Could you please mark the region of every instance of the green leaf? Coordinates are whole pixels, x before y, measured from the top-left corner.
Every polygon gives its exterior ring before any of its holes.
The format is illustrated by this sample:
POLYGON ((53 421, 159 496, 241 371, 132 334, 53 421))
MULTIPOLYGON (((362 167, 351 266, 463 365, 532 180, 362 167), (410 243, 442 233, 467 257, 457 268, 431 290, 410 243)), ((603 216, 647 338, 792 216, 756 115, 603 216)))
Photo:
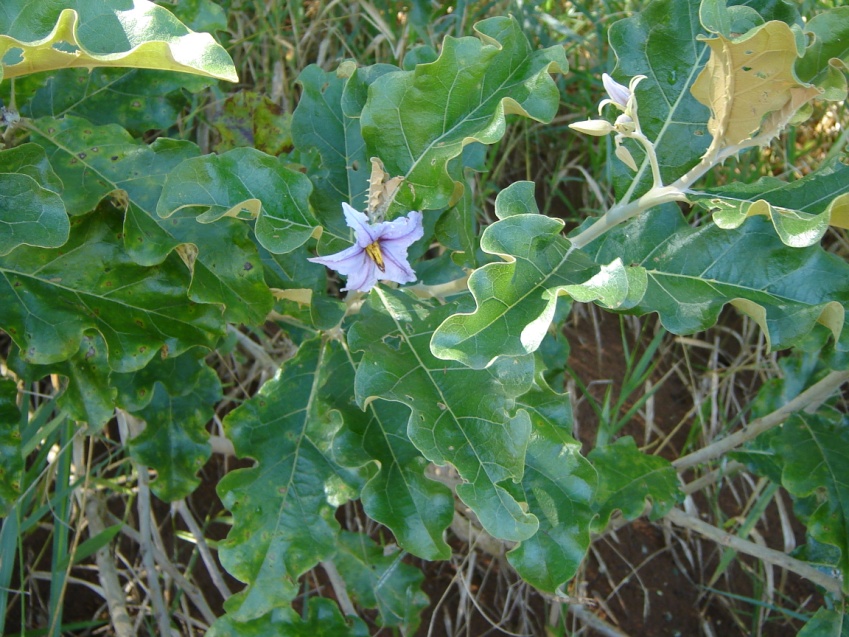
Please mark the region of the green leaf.
POLYGON ((301 174, 288 169, 275 158, 252 148, 237 148, 221 155, 207 155, 183 161, 167 178, 157 208, 158 216, 166 218, 186 208, 204 209, 197 219, 201 224, 208 224, 226 217, 256 219, 256 237, 263 247, 274 253, 286 253, 302 245, 311 237, 320 235, 320 229, 307 204, 311 186, 309 180, 301 174))
POLYGON ((68 238, 70 224, 62 200, 55 192, 41 187, 33 178, 23 174, 9 173, 0 173, 0 256, 6 255, 18 246, 25 245, 49 248, 62 246, 68 238))
POLYGON ((216 621, 207 633, 208 637, 368 637, 369 631, 365 623, 357 617, 343 617, 334 601, 318 597, 309 597, 305 600, 306 610, 302 616, 291 608, 267 614, 257 619, 245 622, 235 621, 229 614, 216 621))
POLYGON ((519 399, 519 403, 531 416, 532 432, 528 448, 525 472, 521 485, 529 510, 539 518, 540 528, 534 536, 522 542, 507 554, 508 560, 524 579, 537 588, 553 594, 576 574, 590 544, 590 526, 595 514, 593 503, 596 495, 597 477, 595 470, 580 452, 581 444, 571 436, 572 416, 567 395, 555 393, 545 382, 538 371, 535 387, 519 399))
POLYGON ((21 480, 23 475, 24 461, 21 446, 21 414, 17 404, 18 389, 15 382, 7 378, 0 378, 0 512, 4 518, 8 510, 14 503, 21 493, 21 480))
POLYGON ((559 234, 565 222, 538 214, 528 182, 520 182, 501 192, 496 201, 496 213, 500 220, 486 228, 481 239, 481 248, 488 253, 501 256, 505 262, 490 263, 475 271, 470 278, 469 287, 478 306, 473 313, 450 316, 435 332, 431 346, 434 354, 441 359, 456 360, 475 368, 485 368, 499 356, 520 356, 537 350, 553 318, 559 294, 567 294, 583 302, 598 300, 608 307, 628 306, 641 298, 645 289, 645 276, 641 269, 625 269, 620 259, 613 259, 610 266, 600 266, 582 252, 572 249, 570 242, 559 234))
POLYGON ((407 427, 410 410, 399 402, 372 401, 363 412, 353 401, 355 365, 346 353, 328 363, 329 377, 321 392, 321 399, 331 408, 338 410, 345 424, 333 444, 341 463, 354 468, 368 462, 376 462, 378 470, 363 487, 361 497, 363 509, 370 518, 388 527, 402 548, 424 559, 448 559, 452 551, 442 536, 454 516, 454 498, 448 487, 424 476, 428 462, 408 438, 407 427))
POLYGON ((130 452, 137 461, 156 470, 157 476, 150 486, 156 496, 168 503, 189 496, 201 481, 196 475, 212 453, 205 426, 214 414, 214 407, 221 397, 221 386, 217 376, 210 368, 204 367, 197 384, 189 394, 171 394, 171 388, 160 382, 156 382, 150 402, 136 414, 147 422, 144 431, 130 441, 130 452))
POLYGON ((0 79, 17 77, 35 72, 73 67, 121 66, 187 72, 234 82, 238 80, 232 61, 226 51, 207 34, 193 32, 180 22, 167 10, 147 0, 135 0, 131 8, 113 0, 74 0, 63 3, 31 3, 26 0, 8 0, 0 13, 0 79))
POLYGON ((9 356, 9 365, 21 377, 30 382, 35 382, 51 374, 63 375, 67 380, 56 404, 73 419, 87 423, 89 432, 96 431, 113 417, 116 393, 111 384, 112 372, 107 361, 107 349, 105 341, 98 332, 82 335, 78 351, 66 360, 44 365, 27 364, 20 357, 20 352, 14 351, 9 356))
POLYGON ((813 83, 824 90, 823 98, 835 101, 845 100, 847 95, 847 87, 846 72, 849 68, 849 7, 844 6, 833 8, 817 15, 805 23, 805 31, 813 37, 803 56, 796 64, 796 72, 802 81, 813 83))
MULTIPOLYGON (((636 94, 642 131, 654 142, 664 184, 672 183, 698 162, 707 149, 711 138, 707 130, 709 111, 692 96, 689 89, 707 59, 706 47, 695 39, 703 31, 698 14, 700 3, 677 0, 653 0, 636 16, 616 22, 609 30, 609 39, 617 58, 617 66, 613 73, 615 79, 627 85, 630 78, 640 74, 648 76, 637 87, 636 94)), ((621 162, 613 160, 614 184, 618 199, 627 193, 631 200, 645 192, 651 184, 651 166, 642 149, 635 145, 627 145, 638 164, 636 175, 621 162)))
MULTIPOLYGON (((360 115, 371 84, 384 74, 397 70, 397 67, 381 64, 363 68, 343 64, 336 72, 327 72, 315 65, 306 66, 298 78, 302 94, 292 120, 292 137, 296 147, 303 153, 317 153, 320 159, 317 168, 308 172, 314 188, 311 199, 316 215, 329 234, 322 237, 325 243, 334 238, 345 240, 350 236, 350 230, 344 222, 340 204, 345 201, 358 210, 365 210, 370 169, 370 163, 360 129, 360 115)), ((341 242, 326 245, 325 252, 330 253, 345 246, 341 242)))
POLYGON ((599 487, 595 503, 599 515, 597 529, 605 528, 613 511, 619 508, 626 519, 632 520, 642 515, 647 501, 652 503, 650 520, 659 520, 679 501, 683 499, 676 471, 668 461, 660 457, 640 452, 633 438, 626 436, 609 445, 595 448, 588 455, 599 476, 599 487))
POLYGON ((345 582, 352 601, 361 608, 379 610, 378 626, 400 628, 403 634, 414 635, 421 619, 421 613, 431 602, 421 588, 424 576, 421 570, 402 562, 403 554, 398 552, 385 554, 383 548, 366 535, 342 531, 339 537, 338 550, 333 560, 345 582))
POLYGON ((398 196, 398 202, 410 209, 422 210, 442 208, 458 200, 464 187, 448 171, 448 163, 461 154, 464 146, 473 142, 491 144, 502 138, 506 127, 505 115, 517 114, 542 122, 550 122, 559 106, 560 93, 549 73, 566 71, 568 67, 562 45, 536 51, 530 44, 519 23, 514 18, 494 17, 474 25, 479 37, 445 38, 439 59, 431 63, 418 65, 414 71, 400 71, 385 75, 373 83, 369 90, 369 100, 362 112, 361 125, 369 156, 380 156, 391 176, 404 176, 406 181, 398 196))
POLYGON ((234 523, 227 539, 219 545, 219 555, 223 565, 232 575, 249 586, 231 598, 224 604, 233 621, 244 622, 258 618, 276 609, 287 608, 299 590, 298 577, 335 552, 339 526, 334 517, 336 507, 357 494, 358 480, 354 473, 339 466, 330 453, 332 440, 341 423, 338 415, 321 413, 317 396, 323 381, 321 373, 334 345, 315 339, 302 344, 296 356, 288 361, 275 378, 265 383, 257 394, 225 417, 225 430, 239 457, 252 457, 256 462, 255 467, 232 471, 219 482, 218 491, 224 505, 233 513, 234 523))
POLYGON ((836 161, 791 183, 771 177, 764 177, 751 184, 735 183, 723 187, 688 193, 688 199, 712 212, 714 222, 720 227, 726 229, 738 228, 749 216, 762 215, 770 219, 783 244, 793 247, 807 247, 818 243, 830 225, 849 229, 849 168, 836 161))
POLYGON ((218 386, 218 381, 211 378, 209 369, 196 349, 179 356, 166 358, 155 357, 143 368, 130 373, 113 373, 109 383, 117 392, 116 402, 124 409, 133 413, 139 413, 148 406, 153 398, 156 383, 160 383, 171 397, 185 396, 197 390, 200 383, 204 382, 211 383, 213 388, 218 386))
POLYGON ((794 497, 799 498, 815 495, 818 505, 807 521, 808 532, 816 541, 838 547, 841 552, 839 565, 844 577, 843 591, 849 593, 849 580, 845 577, 849 570, 849 485, 846 468, 849 464, 849 421, 832 422, 823 417, 799 412, 782 425, 781 436, 773 441, 773 448, 781 454, 784 464, 782 475, 782 484, 794 497))
POLYGON ((790 248, 780 242, 768 222, 758 217, 749 219, 738 230, 723 230, 711 224, 697 229, 688 227, 676 205, 649 211, 625 226, 606 233, 594 258, 601 261, 616 257, 645 268, 648 278, 646 295, 632 311, 639 314, 657 311, 665 328, 676 334, 694 333, 712 326, 725 305, 730 304, 752 317, 764 332, 768 343, 774 350, 789 347, 805 338, 818 322, 826 326, 837 339, 844 325, 844 304, 849 303, 849 265, 818 247, 790 248))
POLYGON ((824 608, 820 608, 813 617, 805 625, 799 632, 797 637, 849 637, 849 619, 843 610, 836 610, 824 608))
POLYGON ((477 371, 440 361, 432 355, 428 344, 434 329, 452 309, 451 305, 436 306, 416 301, 402 292, 376 288, 348 335, 351 349, 366 351, 356 371, 355 390, 358 404, 365 406, 375 399, 402 402, 411 409, 407 429, 409 438, 427 459, 439 465, 453 464, 465 482, 456 487, 457 494, 477 515, 485 529, 494 537, 516 541, 527 539, 537 531, 538 521, 500 482, 521 480, 530 432, 530 419, 525 411, 514 412, 514 398, 528 390, 533 378, 533 362, 530 357, 509 359, 484 371, 477 371))
POLYGON ((51 167, 43 150, 34 144, 23 145, 0 152, 0 256, 5 255, 20 244, 41 247, 59 247, 67 240, 70 226, 64 204, 58 194, 62 189, 62 183, 51 167))
POLYGON ((211 225, 199 225, 196 213, 186 209, 164 220, 155 213, 157 202, 166 179, 184 160, 197 157, 198 149, 191 143, 160 138, 149 146, 134 140, 126 131, 115 125, 96 127, 82 119, 67 117, 61 120, 45 118, 33 122, 34 140, 44 147, 53 167, 65 183, 76 185, 63 194, 69 214, 78 215, 89 211, 107 196, 126 210, 123 234, 125 248, 136 262, 142 265, 157 265, 176 250, 192 274, 189 297, 198 303, 222 303, 228 322, 261 323, 273 305, 272 296, 264 280, 260 261, 255 244, 248 237, 248 226, 239 220, 227 219, 211 225))
POLYGON ((31 118, 73 116, 84 118, 96 125, 116 124, 139 136, 151 129, 168 129, 176 125, 188 101, 182 89, 195 93, 214 82, 210 79, 181 73, 140 69, 121 69, 104 68, 95 70, 79 69, 63 69, 47 75, 29 76, 16 80, 14 88, 15 98, 22 116, 31 118))
POLYGON ((124 372, 139 369, 161 350, 171 355, 177 355, 194 346, 213 347, 223 330, 221 314, 214 306, 201 306, 187 300, 188 273, 174 254, 156 268, 142 267, 133 262, 122 248, 120 218, 111 212, 93 214, 74 220, 69 241, 61 250, 21 247, 0 260, 0 325, 21 349, 21 358, 28 363, 47 364, 65 360, 79 351, 85 330, 97 330, 106 341, 108 364, 112 370, 124 372))

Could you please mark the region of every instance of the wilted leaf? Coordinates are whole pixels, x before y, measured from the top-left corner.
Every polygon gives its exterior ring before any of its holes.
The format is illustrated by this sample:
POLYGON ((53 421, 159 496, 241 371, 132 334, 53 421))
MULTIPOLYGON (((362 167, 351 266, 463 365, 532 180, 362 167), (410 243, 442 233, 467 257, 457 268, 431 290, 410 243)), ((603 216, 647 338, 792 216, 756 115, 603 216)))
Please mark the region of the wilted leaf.
POLYGON ((216 148, 217 152, 222 153, 237 147, 252 147, 267 154, 277 156, 292 149, 291 126, 291 116, 268 97, 251 91, 241 91, 230 96, 224 101, 222 114, 212 122, 221 139, 216 148))
POLYGON ((693 96, 712 110, 708 126, 717 148, 735 146, 758 135, 765 135, 767 141, 784 127, 799 108, 821 92, 816 87, 801 84, 795 77, 794 69, 798 56, 795 36, 787 23, 772 21, 753 29, 744 35, 731 40, 722 35, 705 40, 711 51, 710 59, 692 87, 693 96), (775 114, 774 118, 763 121, 769 114, 775 114))

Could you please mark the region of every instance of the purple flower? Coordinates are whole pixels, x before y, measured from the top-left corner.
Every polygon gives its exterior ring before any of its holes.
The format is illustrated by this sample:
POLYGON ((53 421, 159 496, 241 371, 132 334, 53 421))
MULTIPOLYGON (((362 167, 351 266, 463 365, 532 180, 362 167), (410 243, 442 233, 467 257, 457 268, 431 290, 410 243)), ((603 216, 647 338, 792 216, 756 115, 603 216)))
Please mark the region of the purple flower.
POLYGON ((346 203, 342 203, 343 211, 347 225, 355 231, 355 243, 350 247, 337 253, 322 257, 309 258, 309 261, 324 265, 348 277, 347 284, 341 291, 353 290, 367 292, 380 280, 401 283, 408 283, 416 280, 416 276, 409 264, 407 254, 408 247, 423 236, 422 213, 413 210, 406 216, 388 222, 370 223, 366 215, 354 209, 346 203))

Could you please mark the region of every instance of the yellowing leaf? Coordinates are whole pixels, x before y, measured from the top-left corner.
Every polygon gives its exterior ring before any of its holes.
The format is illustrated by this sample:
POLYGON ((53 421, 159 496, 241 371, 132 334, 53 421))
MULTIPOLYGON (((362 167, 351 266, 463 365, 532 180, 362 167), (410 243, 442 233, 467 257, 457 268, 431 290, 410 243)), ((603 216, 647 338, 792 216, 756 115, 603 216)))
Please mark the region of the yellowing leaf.
POLYGON ((134 8, 124 11, 115 11, 113 16, 97 16, 103 26, 101 35, 109 42, 126 42, 130 47, 123 51, 95 52, 96 47, 80 40, 79 31, 84 22, 77 10, 62 9, 52 30, 46 37, 31 40, 21 35, 22 40, 8 34, 0 35, 0 78, 13 78, 36 72, 75 67, 132 67, 186 72, 235 82, 238 78, 230 56, 209 34, 192 32, 166 10, 146 0, 135 0, 134 8))
POLYGON ((714 148, 736 145, 759 135, 767 141, 789 122, 795 112, 820 92, 815 86, 801 84, 796 78, 793 69, 798 56, 795 37, 789 26, 783 22, 770 21, 733 40, 720 36, 705 40, 711 51, 710 59, 691 88, 693 96, 712 110, 707 129, 714 136, 714 148))

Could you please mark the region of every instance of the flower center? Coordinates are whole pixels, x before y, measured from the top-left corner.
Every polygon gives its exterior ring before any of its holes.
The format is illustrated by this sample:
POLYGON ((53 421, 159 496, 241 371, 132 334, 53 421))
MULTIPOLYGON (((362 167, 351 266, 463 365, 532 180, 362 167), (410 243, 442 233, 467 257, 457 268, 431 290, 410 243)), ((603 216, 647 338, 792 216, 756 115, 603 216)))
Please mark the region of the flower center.
POLYGON ((381 272, 385 272, 385 267, 382 254, 379 243, 380 242, 376 241, 364 247, 366 254, 373 260, 381 272))

